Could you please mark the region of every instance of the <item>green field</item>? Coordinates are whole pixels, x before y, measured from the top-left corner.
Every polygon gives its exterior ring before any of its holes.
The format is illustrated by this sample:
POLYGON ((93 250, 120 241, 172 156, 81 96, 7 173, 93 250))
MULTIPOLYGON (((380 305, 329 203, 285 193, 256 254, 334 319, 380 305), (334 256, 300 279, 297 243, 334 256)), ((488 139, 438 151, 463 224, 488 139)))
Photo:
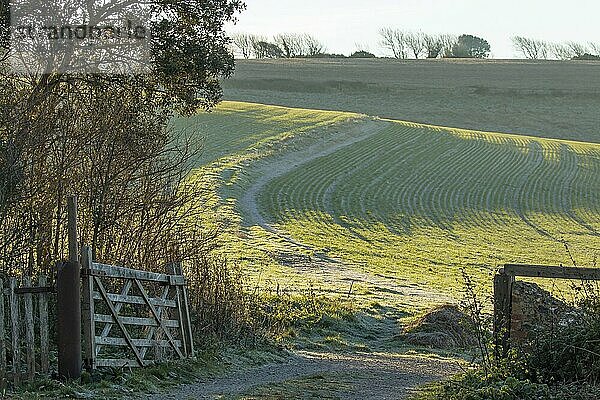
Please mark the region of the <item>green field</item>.
POLYGON ((593 142, 600 143, 600 62, 579 62, 499 60, 478 61, 458 60, 370 60, 342 59, 298 60, 238 60, 234 77, 223 82, 226 100, 230 100, 315 109, 352 111, 374 116, 453 127, 593 142))
POLYGON ((192 179, 214 195, 208 201, 211 207, 203 224, 221 227, 221 252, 243 264, 254 281, 263 288, 298 288, 312 285, 323 291, 345 292, 353 280, 353 291, 359 299, 393 302, 406 309, 457 298, 462 287, 461 272, 463 268, 485 285, 499 264, 507 262, 557 263, 572 264, 562 242, 566 241, 580 264, 591 265, 600 247, 600 145, 595 144, 444 128, 368 117, 356 114, 285 108, 243 103, 225 102, 213 113, 175 121, 177 126, 204 133, 205 139, 204 160, 192 179))

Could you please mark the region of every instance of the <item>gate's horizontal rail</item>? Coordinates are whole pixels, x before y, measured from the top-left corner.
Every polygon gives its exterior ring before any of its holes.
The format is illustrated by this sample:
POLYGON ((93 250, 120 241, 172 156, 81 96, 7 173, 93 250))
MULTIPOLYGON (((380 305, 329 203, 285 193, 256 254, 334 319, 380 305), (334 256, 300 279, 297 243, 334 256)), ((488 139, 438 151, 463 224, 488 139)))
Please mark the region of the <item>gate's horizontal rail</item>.
POLYGON ((185 278, 180 275, 170 275, 137 270, 121 267, 96 263, 92 263, 91 274, 98 274, 104 277, 123 279, 134 279, 146 281, 158 282, 174 286, 181 286, 185 285, 185 278))
MULTIPOLYGON (((131 339, 132 343, 137 347, 166 347, 170 345, 169 340, 138 339, 133 338, 135 339, 131 339)), ((123 338, 105 337, 95 336, 96 344, 103 345, 120 346, 124 346, 128 347, 129 345, 128 341, 123 338)), ((174 344, 178 347, 182 346, 181 340, 173 340, 174 344)))
POLYGON ((507 264, 499 271, 502 273, 513 276, 543 278, 566 279, 596 280, 600 280, 600 268, 587 268, 573 267, 553 266, 529 265, 507 264))
MULTIPOLYGON (((135 296, 123 295, 111 293, 107 293, 108 298, 113 302, 122 303, 141 305, 145 305, 146 303, 143 297, 139 296, 135 296)), ((177 308, 177 302, 174 300, 169 300, 158 298, 150 298, 149 300, 152 305, 173 308, 177 308)), ((94 300, 102 300, 104 299, 99 292, 94 291, 93 296, 94 300)))
MULTIPOLYGON (((158 327, 159 325, 154 318, 147 318, 131 317, 119 316, 119 319, 126 325, 148 326, 153 327, 158 327)), ((94 314, 94 322, 109 323, 115 323, 114 318, 110 315, 98 314, 94 314)), ((163 319, 162 321, 163 325, 169 328, 179 328, 179 321, 175 320, 169 320, 163 319)))
MULTIPOLYGON (((41 287, 17 287, 14 289, 14 293, 19 295, 30 294, 45 294, 56 293, 56 288, 49 286, 45 286, 41 287)), ((10 289, 7 288, 0 291, 0 294, 6 295, 10 295, 10 289)))
MULTIPOLYGON (((123 359, 96 359, 95 362, 95 366, 100 367, 116 367, 120 368, 129 367, 140 367, 139 363, 135 360, 123 359)), ((154 362, 150 360, 144 360, 144 366, 154 365, 154 362)))

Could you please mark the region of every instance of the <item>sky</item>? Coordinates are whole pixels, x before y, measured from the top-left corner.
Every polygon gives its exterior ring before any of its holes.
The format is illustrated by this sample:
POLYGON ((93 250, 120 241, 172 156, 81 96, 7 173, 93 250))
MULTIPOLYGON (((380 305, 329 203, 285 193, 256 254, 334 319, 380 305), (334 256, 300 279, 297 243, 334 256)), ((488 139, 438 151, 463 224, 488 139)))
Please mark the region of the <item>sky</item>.
POLYGON ((510 38, 515 35, 519 35, 554 41, 600 42, 600 0, 592 0, 395 0, 246 0, 247 10, 239 15, 237 24, 227 26, 227 32, 231 34, 241 32, 260 34, 270 37, 281 32, 310 33, 325 43, 328 52, 349 54, 361 47, 381 56, 389 55, 379 44, 379 30, 384 26, 430 33, 471 34, 485 38, 491 45, 493 58, 515 58, 517 54, 512 45, 510 38))

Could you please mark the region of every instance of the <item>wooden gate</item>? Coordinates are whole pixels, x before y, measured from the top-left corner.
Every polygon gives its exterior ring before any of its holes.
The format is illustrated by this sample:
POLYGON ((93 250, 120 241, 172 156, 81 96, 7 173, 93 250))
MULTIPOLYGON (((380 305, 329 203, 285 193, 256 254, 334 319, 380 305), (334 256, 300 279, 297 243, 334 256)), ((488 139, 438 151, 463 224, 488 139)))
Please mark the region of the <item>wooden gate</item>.
POLYGON ((185 280, 180 265, 172 265, 168 273, 160 274, 92 262, 90 248, 84 247, 82 253, 82 272, 83 286, 82 315, 84 339, 84 364, 89 371, 102 366, 121 367, 141 367, 150 365, 156 362, 193 356, 194 350, 185 280))
POLYGON ((24 380, 31 380, 38 374, 49 374, 49 336, 48 313, 48 296, 54 289, 47 286, 47 276, 40 276, 37 280, 38 286, 33 286, 31 277, 0 279, 0 370, 2 387, 5 388, 7 380, 12 378, 15 386, 24 380))

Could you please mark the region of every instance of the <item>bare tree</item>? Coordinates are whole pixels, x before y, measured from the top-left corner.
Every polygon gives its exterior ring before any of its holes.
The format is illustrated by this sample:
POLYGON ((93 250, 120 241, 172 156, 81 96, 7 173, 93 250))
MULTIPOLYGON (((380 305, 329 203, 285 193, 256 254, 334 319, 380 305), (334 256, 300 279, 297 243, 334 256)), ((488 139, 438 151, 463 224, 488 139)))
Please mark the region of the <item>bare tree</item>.
POLYGON ((238 54, 242 55, 245 59, 249 59, 251 57, 253 50, 253 42, 256 42, 254 35, 244 33, 233 34, 231 38, 234 48, 238 54))
POLYGON ((447 34, 442 34, 444 35, 440 35, 440 40, 442 43, 442 47, 441 56, 447 58, 452 56, 452 52, 454 47, 457 43, 458 39, 455 35, 447 34))
POLYGON ((588 53, 588 49, 587 49, 586 45, 577 42, 571 41, 566 44, 571 50, 574 56, 572 57, 581 57, 588 53))
POLYGON ((263 47, 260 42, 267 42, 268 40, 266 37, 257 35, 250 35, 251 46, 253 55, 258 59, 265 58, 263 52, 263 47))
POLYGON ((521 36, 516 36, 511 39, 516 50, 522 54, 525 58, 534 60, 541 59, 548 59, 548 43, 544 41, 539 40, 525 37, 521 36))
POLYGON ((569 45, 562 43, 555 43, 550 46, 551 53, 557 60, 568 60, 572 59, 576 55, 573 51, 569 45))
POLYGON ((325 52, 325 45, 313 36, 309 34, 304 34, 302 37, 302 45, 303 49, 302 51, 303 55, 308 56, 313 56, 321 54, 325 52))
POLYGON ((282 50, 284 57, 289 58, 312 56, 322 54, 325 50, 325 45, 313 36, 309 34, 284 33, 274 36, 274 44, 282 50))
POLYGON ((355 52, 371 52, 370 46, 366 43, 355 42, 355 52))
POLYGON ((398 51, 396 43, 394 39, 394 30, 391 28, 381 28, 380 31, 380 45, 387 50, 391 51, 394 57, 398 59, 398 51))
POLYGON ((304 52, 305 48, 304 43, 304 39, 303 35, 292 33, 283 33, 275 36, 274 39, 275 44, 282 50, 285 58, 291 58, 298 57, 306 55, 304 52))
POLYGON ((406 37, 405 33, 400 30, 391 28, 382 28, 380 31, 380 45, 391 52, 395 58, 399 59, 403 59, 407 58, 407 54, 406 37))
POLYGON ((284 55, 282 50, 276 44, 268 42, 265 40, 259 40, 254 45, 254 52, 257 59, 263 59, 268 58, 272 59, 277 58, 282 58, 284 55))
POLYGON ((593 55, 600 56, 600 42, 590 42, 589 41, 588 46, 593 55))
POLYGON ((408 58, 409 51, 417 60, 424 52, 428 58, 447 57, 452 56, 452 50, 457 41, 457 37, 449 34, 433 35, 424 34, 420 32, 407 32, 391 28, 382 28, 380 31, 380 45, 391 52, 395 58, 404 59, 408 58))
POLYGON ((441 35, 435 35, 423 34, 423 44, 427 54, 427 58, 433 59, 437 58, 441 55, 444 48, 444 43, 441 35))
POLYGON ((424 36, 422 32, 410 32, 405 35, 405 42, 407 46, 411 51, 415 58, 415 59, 419 59, 422 53, 425 51, 424 36))

